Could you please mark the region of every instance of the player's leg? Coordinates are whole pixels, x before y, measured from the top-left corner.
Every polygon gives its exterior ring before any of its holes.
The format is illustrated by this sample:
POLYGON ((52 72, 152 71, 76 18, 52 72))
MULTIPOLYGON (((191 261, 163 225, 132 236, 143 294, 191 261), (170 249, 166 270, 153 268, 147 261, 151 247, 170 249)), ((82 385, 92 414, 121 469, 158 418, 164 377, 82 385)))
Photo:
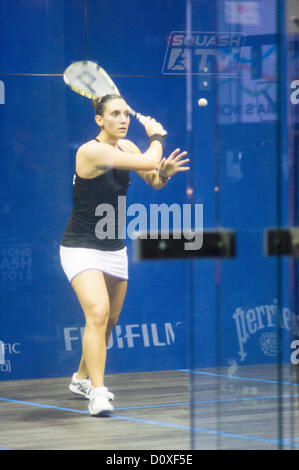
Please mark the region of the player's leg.
POLYGON ((72 284, 85 315, 86 323, 83 338, 83 350, 84 364, 88 373, 92 387, 89 396, 89 411, 92 416, 100 416, 109 414, 113 409, 108 393, 108 389, 104 386, 104 376, 106 361, 106 331, 108 322, 110 305, 109 300, 109 296, 104 276, 102 272, 97 270, 88 270, 75 277, 72 284))
POLYGON ((125 298, 127 289, 127 281, 107 274, 103 274, 105 279, 108 293, 109 297, 110 308, 108 322, 106 332, 106 345, 108 345, 109 339, 111 335, 112 330, 118 322, 119 316, 121 312, 125 298))
POLYGON ((109 297, 103 273, 97 270, 87 270, 77 276, 73 279, 72 284, 84 313, 86 322, 83 338, 83 360, 81 360, 81 367, 78 372, 80 376, 84 375, 83 371, 88 374, 93 387, 100 387, 104 386, 104 374, 106 359, 106 332, 109 315, 109 297))

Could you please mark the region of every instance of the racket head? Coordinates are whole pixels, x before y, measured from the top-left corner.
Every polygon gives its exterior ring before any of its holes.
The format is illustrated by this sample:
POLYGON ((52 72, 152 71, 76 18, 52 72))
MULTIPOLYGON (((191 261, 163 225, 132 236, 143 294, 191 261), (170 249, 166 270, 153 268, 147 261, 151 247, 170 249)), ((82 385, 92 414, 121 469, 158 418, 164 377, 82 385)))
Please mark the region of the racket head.
POLYGON ((64 72, 63 77, 65 84, 75 92, 88 98, 91 99, 102 97, 108 94, 120 94, 119 90, 104 69, 94 62, 88 60, 84 61, 75 62, 68 66, 64 72))

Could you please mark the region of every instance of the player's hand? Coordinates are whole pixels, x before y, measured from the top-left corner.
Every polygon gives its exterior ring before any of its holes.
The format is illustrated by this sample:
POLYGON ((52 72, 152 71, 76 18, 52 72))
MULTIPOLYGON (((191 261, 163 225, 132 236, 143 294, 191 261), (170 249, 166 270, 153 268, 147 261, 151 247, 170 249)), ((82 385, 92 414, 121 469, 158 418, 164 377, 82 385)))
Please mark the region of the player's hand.
POLYGON ((159 168, 159 174, 163 177, 170 177, 178 172, 182 172, 190 170, 190 166, 183 166, 191 160, 182 158, 188 153, 186 151, 180 152, 180 148, 174 150, 167 159, 163 158, 161 161, 159 168))
POLYGON ((161 124, 154 119, 150 117, 147 117, 144 124, 148 137, 150 137, 155 134, 164 135, 166 134, 166 132, 161 124))

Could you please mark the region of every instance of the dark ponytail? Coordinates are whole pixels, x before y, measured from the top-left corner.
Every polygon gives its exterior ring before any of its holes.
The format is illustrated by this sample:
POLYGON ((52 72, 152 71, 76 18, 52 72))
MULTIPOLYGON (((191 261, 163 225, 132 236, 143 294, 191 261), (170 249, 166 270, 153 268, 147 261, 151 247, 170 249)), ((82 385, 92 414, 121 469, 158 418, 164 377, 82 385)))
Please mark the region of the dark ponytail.
POLYGON ((115 99, 123 99, 122 96, 121 96, 117 94, 107 94, 102 97, 92 100, 92 105, 95 110, 95 114, 98 115, 103 116, 105 110, 105 106, 108 101, 115 99))

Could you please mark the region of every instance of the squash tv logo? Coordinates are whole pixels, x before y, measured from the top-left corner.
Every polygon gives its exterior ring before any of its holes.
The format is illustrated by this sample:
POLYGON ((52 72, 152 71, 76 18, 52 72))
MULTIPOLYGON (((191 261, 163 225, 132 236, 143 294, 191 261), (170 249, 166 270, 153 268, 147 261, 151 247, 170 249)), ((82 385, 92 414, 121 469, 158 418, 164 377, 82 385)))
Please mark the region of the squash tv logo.
POLYGON ((196 32, 183 32, 175 31, 170 34, 162 71, 163 74, 170 75, 184 75, 188 72, 197 75, 206 74, 204 75, 234 76, 238 74, 240 63, 241 50, 244 39, 244 34, 236 33, 196 32))

